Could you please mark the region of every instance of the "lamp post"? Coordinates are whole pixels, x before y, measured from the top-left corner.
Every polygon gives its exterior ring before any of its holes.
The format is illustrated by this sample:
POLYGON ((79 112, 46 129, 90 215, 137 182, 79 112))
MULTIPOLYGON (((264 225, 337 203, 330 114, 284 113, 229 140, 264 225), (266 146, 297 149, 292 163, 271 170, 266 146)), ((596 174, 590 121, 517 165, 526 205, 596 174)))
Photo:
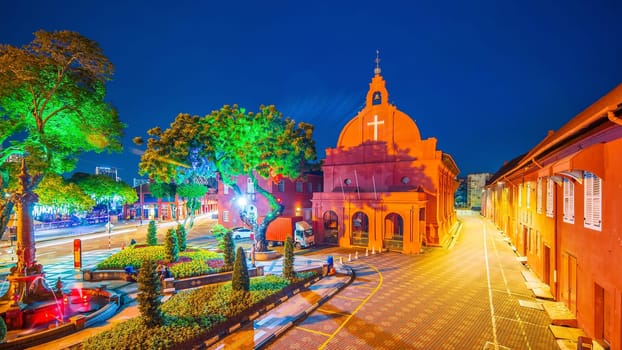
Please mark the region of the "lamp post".
POLYGON ((108 248, 110 251, 111 247, 111 229, 110 210, 110 201, 108 201, 107 209, 108 219, 108 225, 107 223, 108 229, 108 248))

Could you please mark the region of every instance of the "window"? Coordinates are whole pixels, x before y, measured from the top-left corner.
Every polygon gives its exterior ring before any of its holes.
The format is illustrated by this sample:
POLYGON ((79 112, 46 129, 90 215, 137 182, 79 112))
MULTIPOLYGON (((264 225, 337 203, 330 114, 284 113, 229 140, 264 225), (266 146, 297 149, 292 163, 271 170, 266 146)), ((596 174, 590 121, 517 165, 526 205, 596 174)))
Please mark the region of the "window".
POLYGON ((322 192, 322 184, 320 183, 318 183, 316 187, 316 192, 322 192))
POLYGON ((308 193, 312 193, 313 191, 313 185, 310 181, 308 184, 307 182, 307 191, 308 193))
POLYGON ((223 211, 222 218, 223 218, 223 222, 229 222, 229 211, 223 211))
POLYGON ((229 186, 226 184, 224 184, 224 187, 223 194, 229 194, 229 186))
POLYGON ((584 176, 584 227, 600 231, 602 228, 602 180, 594 174, 585 171, 584 176))
POLYGON ((378 105, 382 103, 382 97, 381 92, 377 91, 373 93, 373 99, 372 104, 374 105, 378 105))
POLYGON ((563 221, 569 223, 574 223, 574 183, 564 177, 563 182, 563 221))
POLYGON ((531 183, 529 182, 527 182, 526 187, 526 208, 529 209, 530 209, 531 195, 531 183))
POLYGON ((300 193, 303 192, 303 183, 301 182, 296 182, 295 184, 296 192, 300 193))
POLYGON ((522 207, 522 195, 523 185, 521 184, 519 184, 518 189, 518 206, 519 208, 522 207))
POLYGON ((542 188, 542 178, 538 178, 537 182, 536 197, 536 211, 538 214, 542 214, 542 197, 543 193, 542 188))
POLYGON ((285 182, 284 180, 280 180, 278 186, 278 191, 281 192, 285 192, 285 182))
POLYGON ((547 185, 546 194, 546 216, 551 218, 555 215, 553 215, 554 211, 553 205, 554 184, 553 180, 551 178, 547 178, 546 187, 547 185))

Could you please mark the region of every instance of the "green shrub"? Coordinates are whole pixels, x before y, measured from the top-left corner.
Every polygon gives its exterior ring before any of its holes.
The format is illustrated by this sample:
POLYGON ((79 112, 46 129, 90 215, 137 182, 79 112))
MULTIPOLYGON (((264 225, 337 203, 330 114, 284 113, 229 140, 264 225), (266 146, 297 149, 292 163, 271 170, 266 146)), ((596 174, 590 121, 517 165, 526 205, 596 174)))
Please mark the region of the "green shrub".
POLYGON ((179 224, 177 227, 177 230, 176 230, 179 243, 179 248, 180 252, 182 252, 186 251, 187 247, 187 232, 183 224, 179 224))
POLYGON ((147 236, 147 244, 151 246, 154 246, 158 244, 157 241, 157 229, 156 224, 154 220, 150 220, 148 225, 147 236))
POLYGON ((5 339, 5 338, 7 334, 7 326, 3 318, 1 316, 0 318, 0 342, 5 339))
POLYGON ((143 261, 138 274, 138 290, 137 299, 141 316, 147 327, 151 328, 162 324, 163 321, 160 309, 160 291, 161 283, 158 275, 156 271, 156 262, 148 259, 143 261))
POLYGON ((233 240, 231 231, 227 231, 223 237, 223 254, 224 268, 230 271, 233 267, 235 259, 235 244, 233 240))
POLYGON ((249 278, 249 274, 246 262, 246 258, 242 247, 238 247, 237 249, 233 272, 232 275, 232 287, 234 291, 249 291, 249 285, 250 283, 249 278))
POLYGON ((293 280, 295 277, 294 264, 294 260, 293 243, 292 238, 288 236, 286 239, 284 246, 284 251, 283 272, 283 277, 289 280, 293 280))
POLYGON ((179 251, 178 238, 176 232, 174 228, 170 228, 166 233, 165 242, 165 260, 168 262, 176 262, 179 257, 179 251))

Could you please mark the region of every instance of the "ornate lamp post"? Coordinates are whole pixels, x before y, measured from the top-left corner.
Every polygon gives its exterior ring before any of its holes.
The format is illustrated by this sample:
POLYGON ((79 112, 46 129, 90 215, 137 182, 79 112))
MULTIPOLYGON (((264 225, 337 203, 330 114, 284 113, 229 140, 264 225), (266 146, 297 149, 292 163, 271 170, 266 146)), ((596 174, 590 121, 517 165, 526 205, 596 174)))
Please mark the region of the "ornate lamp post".
POLYGON ((31 215, 32 209, 38 198, 30 189, 30 176, 27 171, 25 159, 22 159, 21 171, 18 176, 19 182, 19 187, 12 199, 15 205, 17 223, 16 240, 17 238, 16 251, 17 261, 16 266, 12 267, 7 278, 10 284, 7 293, 0 300, 0 313, 5 312, 8 329, 17 329, 22 327, 24 321, 22 315, 24 310, 33 302, 54 299, 54 293, 45 286, 45 282, 42 265, 36 263, 33 219, 31 215))

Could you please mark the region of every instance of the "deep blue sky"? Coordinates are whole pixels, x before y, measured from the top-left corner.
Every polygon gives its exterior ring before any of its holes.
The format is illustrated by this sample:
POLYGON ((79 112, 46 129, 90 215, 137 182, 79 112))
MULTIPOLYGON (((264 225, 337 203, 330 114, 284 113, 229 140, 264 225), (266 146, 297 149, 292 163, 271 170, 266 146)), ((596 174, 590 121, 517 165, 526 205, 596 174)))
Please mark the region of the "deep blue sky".
POLYGON ((341 128, 362 108, 372 76, 376 49, 380 50, 382 74, 387 82, 391 102, 417 122, 423 138, 437 137, 439 149, 452 155, 465 177, 468 173, 496 171, 504 162, 534 147, 549 131, 560 127, 622 81, 622 28, 619 21, 622 5, 620 0, 514 1, 208 1, 1 1, 0 43, 21 46, 31 41, 36 30, 73 30, 98 42, 116 68, 114 79, 108 86, 108 100, 116 106, 127 126, 122 155, 84 155, 77 170, 92 172, 96 166, 114 166, 129 184, 138 174, 139 150, 130 140, 136 136, 146 136, 146 130, 157 125, 166 129, 180 111, 203 116, 225 104, 237 104, 256 111, 260 104, 273 104, 287 116, 314 124, 318 155, 323 158, 326 147, 335 147, 341 128))

